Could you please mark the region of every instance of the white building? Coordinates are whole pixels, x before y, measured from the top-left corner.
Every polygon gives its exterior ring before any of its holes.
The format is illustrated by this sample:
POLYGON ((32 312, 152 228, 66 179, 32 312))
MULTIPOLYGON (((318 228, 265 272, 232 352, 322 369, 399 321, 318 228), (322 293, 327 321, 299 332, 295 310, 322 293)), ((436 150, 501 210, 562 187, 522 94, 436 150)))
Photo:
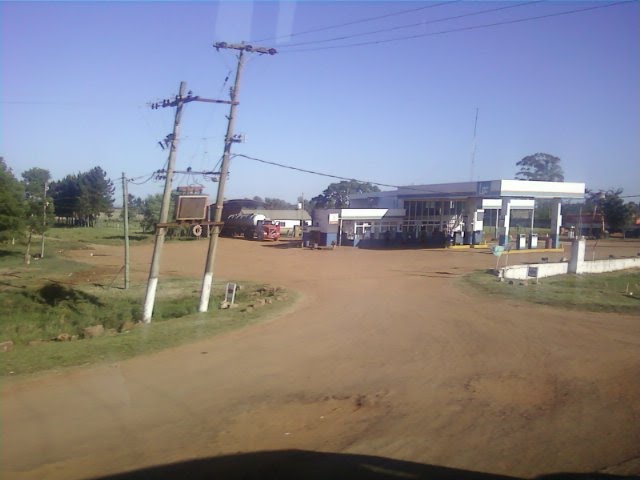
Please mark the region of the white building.
POLYGON ((392 191, 350 195, 350 209, 316 211, 314 215, 314 228, 321 232, 321 244, 335 242, 339 244, 351 243, 355 245, 364 240, 375 243, 384 243, 400 239, 404 243, 438 243, 444 238, 452 237, 456 243, 475 244, 482 242, 485 212, 495 210, 500 244, 508 243, 511 214, 515 210, 529 210, 532 224, 536 199, 551 199, 551 235, 553 246, 557 248, 561 221, 561 199, 584 199, 585 183, 512 180, 493 180, 487 181, 408 186, 392 191))

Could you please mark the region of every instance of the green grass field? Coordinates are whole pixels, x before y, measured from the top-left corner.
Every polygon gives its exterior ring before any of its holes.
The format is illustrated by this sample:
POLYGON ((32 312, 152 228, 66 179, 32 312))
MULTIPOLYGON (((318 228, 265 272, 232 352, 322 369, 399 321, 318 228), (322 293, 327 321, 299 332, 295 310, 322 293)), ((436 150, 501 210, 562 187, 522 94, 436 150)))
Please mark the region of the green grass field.
POLYGON ((640 271, 636 270, 602 274, 578 275, 563 275, 540 279, 538 283, 533 282, 511 281, 499 282, 497 277, 493 273, 487 272, 476 272, 464 277, 462 281, 465 285, 469 285, 486 294, 517 300, 563 308, 603 312, 609 312, 640 315, 640 271), (628 295, 631 291, 635 295, 628 295))
MULTIPOLYGON (((88 271, 90 266, 63 258, 56 250, 50 249, 43 260, 33 260, 29 266, 24 263, 24 245, 0 247, 0 308, 3 313, 0 319, 0 342, 10 341, 14 344, 9 351, 0 353, 2 360, 1 376, 26 374, 51 369, 107 361, 114 361, 202 339, 265 319, 293 303, 295 296, 281 289, 249 282, 243 283, 236 296, 237 308, 221 310, 217 307, 223 299, 226 282, 220 278, 215 284, 208 313, 197 313, 199 298, 200 281, 192 279, 164 279, 157 293, 152 323, 147 325, 139 324, 146 287, 143 283, 132 284, 130 289, 112 288, 82 281, 84 271, 88 271), (106 332, 104 336, 83 339, 85 328, 102 324, 106 332)), ((77 243, 103 243, 110 240, 104 231, 81 228, 75 236, 73 228, 63 234, 68 236, 60 240, 66 245, 77 243)))
MULTIPOLYGON (((238 297, 238 308, 218 310, 223 285, 216 285, 209 313, 195 313, 199 296, 193 291, 198 286, 192 281, 182 281, 168 285, 163 285, 163 298, 157 304, 152 322, 146 325, 122 322, 124 328, 119 331, 114 330, 101 337, 68 341, 37 341, 30 344, 19 342, 10 351, 2 353, 2 363, 1 376, 12 376, 71 366, 116 361, 207 338, 233 329, 237 329, 267 319, 293 303, 295 297, 284 292, 273 295, 273 290, 256 285, 245 284, 238 297), (258 308, 245 308, 260 299, 268 299, 271 295, 274 301, 258 308), (176 300, 176 290, 181 292, 176 300)), ((30 324, 30 333, 42 325, 30 317, 25 320, 16 319, 23 324, 30 324)), ((117 311, 111 307, 115 294, 98 297, 108 305, 107 312, 117 311)), ((43 331, 58 332, 55 327, 61 323, 49 318, 43 331)), ((127 299, 135 299, 130 304, 140 309, 141 297, 134 291, 127 299)), ((114 317, 119 323, 122 317, 108 313, 90 323, 105 322, 105 318, 114 317)), ((128 303, 120 297, 117 303, 121 305, 128 303)), ((5 324, 3 320, 3 339, 5 339, 5 324)), ((136 289, 138 294, 142 291, 141 287, 136 289)))
MULTIPOLYGON (((104 222, 103 225, 96 227, 76 227, 56 226, 47 230, 45 234, 45 253, 47 250, 66 249, 75 249, 84 248, 89 244, 120 245, 124 245, 124 230, 122 224, 117 222, 104 222)), ((131 222, 129 229, 129 240, 131 245, 150 242, 153 241, 153 234, 149 232, 143 233, 141 228, 138 222, 131 222)), ((32 249, 36 252, 40 252, 40 236, 34 239, 35 245, 32 249)))

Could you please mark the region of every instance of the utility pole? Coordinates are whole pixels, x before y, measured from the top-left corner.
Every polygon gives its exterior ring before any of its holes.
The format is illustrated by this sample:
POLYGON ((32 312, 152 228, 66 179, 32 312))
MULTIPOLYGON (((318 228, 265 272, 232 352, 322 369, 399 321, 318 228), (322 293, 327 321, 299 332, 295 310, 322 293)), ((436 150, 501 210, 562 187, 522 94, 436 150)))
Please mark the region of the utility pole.
MULTIPOLYGON (((179 93, 173 100, 167 99, 150 105, 152 109, 171 107, 176 107, 176 110, 173 133, 168 135, 164 142, 159 142, 162 149, 165 145, 170 148, 167 168, 165 172, 165 185, 159 221, 156 225, 156 237, 144 304, 143 317, 143 323, 151 323, 160 266, 160 258, 166 232, 172 187, 172 179, 175 172, 175 160, 183 106, 187 103, 194 101, 210 103, 218 103, 229 104, 229 101, 203 98, 199 96, 194 96, 190 90, 185 97, 186 82, 182 81, 180 85, 179 93)), ((217 172, 200 172, 202 173, 213 174, 217 172)))
POLYGON ((300 210, 301 217, 300 224, 300 247, 303 248, 304 246, 304 239, 303 241, 304 233, 304 227, 306 223, 304 220, 304 193, 303 191, 301 195, 300 210))
POLYGON ((48 204, 47 199, 48 184, 48 180, 45 180, 44 184, 43 205, 43 228, 41 240, 41 252, 40 259, 44 258, 45 240, 46 219, 47 205, 48 204))
POLYGON ((128 207, 128 181, 123 171, 122 174, 123 203, 124 227, 124 245, 125 249, 124 254, 124 288, 128 290, 130 283, 130 272, 129 267, 130 263, 129 240, 129 230, 128 207))
MULTIPOLYGON (((253 52, 274 55, 276 50, 244 44, 228 44, 224 42, 218 42, 214 44, 215 50, 225 49, 239 50, 237 67, 234 84, 230 96, 231 103, 226 134, 221 168, 220 179, 218 186, 213 221, 217 223, 221 222, 225 187, 229 169, 231 147, 234 142, 234 131, 235 117, 241 74, 244 61, 244 52, 253 52)), ((220 228, 218 225, 214 224, 210 237, 205 268, 202 283, 199 312, 207 312, 213 283, 213 275, 220 228)))
MULTIPOLYGON (((186 83, 182 81, 179 88, 179 93, 175 101, 176 110, 173 131, 171 137, 163 198, 161 206, 159 224, 167 223, 172 187, 172 180, 175 163, 177 144, 180 128, 180 124, 186 87, 186 83)), ((154 247, 146 293, 144 302, 143 319, 143 323, 150 323, 154 305, 159 272, 161 254, 166 232, 166 227, 157 227, 154 247)))

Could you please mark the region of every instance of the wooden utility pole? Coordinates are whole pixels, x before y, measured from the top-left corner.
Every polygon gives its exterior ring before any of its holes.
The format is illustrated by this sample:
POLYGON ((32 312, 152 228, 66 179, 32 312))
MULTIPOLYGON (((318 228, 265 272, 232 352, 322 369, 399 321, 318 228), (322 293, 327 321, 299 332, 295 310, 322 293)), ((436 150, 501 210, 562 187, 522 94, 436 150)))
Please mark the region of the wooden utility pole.
POLYGON ((124 270, 124 288, 128 290, 130 283, 130 271, 129 267, 130 263, 129 238, 129 230, 128 207, 128 181, 123 171, 122 174, 123 203, 124 229, 124 263, 125 261, 124 270))
MULTIPOLYGON (((176 110, 173 131, 171 138, 164 190, 159 222, 161 224, 167 223, 172 189, 172 180, 175 162, 183 106, 186 87, 186 83, 184 81, 180 83, 179 92, 175 102, 176 110)), ((156 227, 155 241, 147 287, 144 303, 143 318, 143 323, 150 323, 152 316, 158 280, 161 254, 166 232, 166 227, 156 227)))
MULTIPOLYGON (((228 177, 231 147, 234 142, 234 131, 235 117, 241 74, 244 61, 244 52, 253 52, 274 55, 276 50, 244 44, 228 44, 224 42, 218 42, 213 45, 217 50, 224 49, 231 49, 239 51, 237 67, 234 84, 230 97, 231 102, 221 168, 220 179, 218 186, 214 214, 214 222, 221 223, 224 198, 225 183, 228 177)), ((219 226, 214 224, 210 237, 205 268, 202 283, 199 312, 208 312, 211 291, 213 283, 213 277, 215 258, 220 230, 219 226)))
POLYGON ((46 217, 47 209, 47 200, 48 182, 46 179, 44 183, 43 204, 43 227, 41 241, 41 254, 40 259, 44 258, 45 242, 46 217))

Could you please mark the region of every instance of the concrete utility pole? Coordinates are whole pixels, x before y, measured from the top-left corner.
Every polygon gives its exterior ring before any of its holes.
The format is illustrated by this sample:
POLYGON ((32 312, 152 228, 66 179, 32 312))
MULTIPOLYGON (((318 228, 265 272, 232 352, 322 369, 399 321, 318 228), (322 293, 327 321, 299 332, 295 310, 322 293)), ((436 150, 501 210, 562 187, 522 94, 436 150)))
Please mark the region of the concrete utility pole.
MULTIPOLYGON (((163 224, 167 222, 169 210, 172 187, 172 180, 177 148, 177 143, 180 130, 180 124, 186 87, 186 83, 184 81, 180 83, 179 93, 175 102, 176 109, 173 132, 171 137, 171 141, 162 203, 161 207, 159 223, 163 224)), ((146 294, 144 302, 143 319, 143 323, 150 323, 152 316, 158 280, 161 254, 166 232, 166 227, 157 227, 156 230, 155 242, 148 281, 146 294)))
MULTIPOLYGON (((176 110, 173 133, 167 136, 164 142, 159 142, 162 149, 166 145, 170 147, 165 186, 159 221, 156 225, 156 237, 144 305, 143 316, 144 323, 150 323, 154 304, 160 266, 160 258, 166 232, 168 217, 172 187, 172 178, 175 171, 175 160, 183 105, 193 101, 212 103, 230 104, 230 101, 203 98, 199 96, 194 96, 190 90, 185 97, 186 83, 181 81, 179 93, 174 99, 165 100, 151 104, 152 109, 171 107, 176 107, 176 110)), ((212 174, 217 172, 189 172, 212 174)))
POLYGON ((300 227, 300 247, 303 248, 304 246, 304 239, 303 241, 304 233, 304 227, 306 223, 304 219, 304 193, 303 191, 301 195, 300 210, 301 217, 299 229, 300 227))
POLYGON ((47 204, 48 204, 47 200, 48 182, 46 179, 44 183, 43 206, 43 228, 41 240, 41 254, 40 259, 44 258, 45 240, 46 218, 47 204))
MULTIPOLYGON (((244 44, 228 44, 224 42, 218 42, 214 44, 215 50, 225 49, 233 49, 239 51, 237 67, 234 84, 230 95, 231 103, 221 168, 220 179, 218 185, 213 222, 221 222, 224 197, 225 185, 229 170, 231 146, 234 141, 234 133, 235 115, 241 75, 244 59, 244 52, 253 52, 274 55, 276 50, 244 44)), ((213 283, 213 277, 215 258, 220 230, 219 225, 214 225, 210 236, 205 269, 202 282, 201 295, 199 307, 199 312, 208 312, 211 291, 213 283)))
POLYGON ((129 230, 128 207, 128 181, 123 171, 122 173, 123 202, 124 228, 124 245, 125 249, 124 254, 124 259, 125 263, 124 268, 124 288, 128 290, 130 283, 130 272, 129 267, 130 263, 129 240, 129 230))

